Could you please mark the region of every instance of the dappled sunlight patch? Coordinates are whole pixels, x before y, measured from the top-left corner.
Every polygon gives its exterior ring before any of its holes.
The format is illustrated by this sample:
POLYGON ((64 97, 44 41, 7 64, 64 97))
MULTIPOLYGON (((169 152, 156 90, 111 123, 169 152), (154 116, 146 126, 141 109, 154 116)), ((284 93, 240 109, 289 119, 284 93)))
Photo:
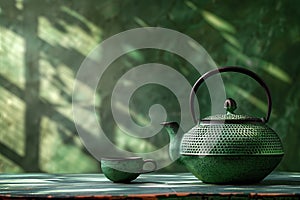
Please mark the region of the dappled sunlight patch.
MULTIPOLYGON (((0 86, 0 106, 1 110, 0 117, 0 141, 4 144, 9 148, 13 149, 18 155, 23 156, 24 154, 25 144, 24 139, 25 141, 25 136, 23 131, 24 129, 24 122, 23 115, 26 108, 22 97, 15 94, 11 91, 5 89, 0 86)), ((0 172, 1 170, 1 161, 0 162, 0 172)))
POLYGON ((234 61, 233 63, 237 62, 241 62, 247 65, 253 66, 252 65, 253 63, 252 58, 251 58, 247 55, 245 54, 240 50, 231 45, 227 44, 225 44, 224 47, 228 54, 232 56, 232 58, 234 61))
POLYGON ((0 26, 0 75, 3 76, 21 89, 24 89, 25 77, 23 76, 24 74, 24 64, 25 42, 24 38, 12 30, 0 26))
POLYGON ((134 17, 134 21, 141 27, 148 27, 149 26, 145 21, 138 17, 134 17))
POLYGON ((261 69, 265 71, 271 75, 272 76, 279 80, 289 84, 292 82, 290 75, 285 72, 282 68, 282 67, 277 66, 274 64, 273 63, 261 60, 258 60, 258 64, 261 65, 261 69))
POLYGON ((222 31, 234 34, 236 33, 236 31, 235 27, 228 22, 212 13, 208 11, 204 10, 200 13, 202 13, 202 15, 207 22, 216 29, 220 31, 222 31))
MULTIPOLYGON (((93 24, 89 23, 88 25, 91 30, 91 34, 86 32, 81 28, 75 25, 69 24, 62 20, 58 21, 61 26, 64 27, 65 31, 60 30, 55 27, 48 18, 44 17, 39 17, 39 28, 38 33, 40 38, 46 42, 53 46, 60 46, 70 50, 72 49, 76 50, 82 54, 86 55, 97 45, 101 38, 101 30, 93 24)), ((64 11, 67 9, 65 7, 64 11)))
POLYGON ((226 41, 233 46, 238 49, 241 49, 242 48, 240 42, 232 35, 225 32, 221 33, 221 34, 226 41))

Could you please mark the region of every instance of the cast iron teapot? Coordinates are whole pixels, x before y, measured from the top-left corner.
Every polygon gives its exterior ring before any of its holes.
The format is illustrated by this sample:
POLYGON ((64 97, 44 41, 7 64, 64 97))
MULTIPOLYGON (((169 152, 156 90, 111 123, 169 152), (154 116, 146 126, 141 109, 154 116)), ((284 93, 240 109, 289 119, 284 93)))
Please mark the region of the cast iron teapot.
POLYGON ((208 78, 218 73, 229 72, 235 72, 245 74, 251 77, 259 83, 264 89, 266 93, 268 101, 268 109, 266 117, 262 118, 252 117, 233 113, 237 106, 235 101, 230 98, 225 100, 224 107, 226 110, 226 114, 221 114, 207 117, 198 121, 197 125, 186 133, 181 130, 177 122, 163 122, 162 125, 164 125, 170 137, 170 147, 169 151, 171 159, 176 160, 185 165, 188 170, 192 173, 200 180, 207 183, 222 184, 246 184, 259 182, 275 169, 281 160, 284 154, 282 144, 277 134, 270 128, 266 124, 270 118, 272 101, 269 90, 267 86, 262 79, 253 72, 242 67, 229 66, 220 68, 207 72, 197 80, 192 89, 190 96, 190 106, 193 118, 196 124, 196 119, 194 109, 194 97, 200 85, 208 78))

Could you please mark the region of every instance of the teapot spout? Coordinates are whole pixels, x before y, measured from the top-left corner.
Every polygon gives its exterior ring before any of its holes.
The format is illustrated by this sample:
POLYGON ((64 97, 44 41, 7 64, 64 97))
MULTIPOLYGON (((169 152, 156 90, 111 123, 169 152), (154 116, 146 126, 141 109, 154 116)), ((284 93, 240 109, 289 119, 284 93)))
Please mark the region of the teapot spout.
POLYGON ((170 122, 163 122, 160 124, 164 126, 164 127, 167 131, 170 137, 170 139, 174 137, 175 137, 175 136, 177 133, 179 128, 179 124, 177 122, 173 122, 174 121, 170 122))
POLYGON ((162 122, 161 125, 163 125, 167 131, 169 135, 170 139, 169 152, 170 157, 172 161, 176 161, 179 157, 180 159, 180 148, 181 140, 183 136, 183 132, 184 133, 177 122, 162 122))

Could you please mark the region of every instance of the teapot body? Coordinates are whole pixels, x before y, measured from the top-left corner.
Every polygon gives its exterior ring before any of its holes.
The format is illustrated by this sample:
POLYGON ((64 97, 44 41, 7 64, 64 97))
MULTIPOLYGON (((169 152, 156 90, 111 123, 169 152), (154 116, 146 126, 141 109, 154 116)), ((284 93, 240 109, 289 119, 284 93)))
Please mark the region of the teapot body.
POLYGON ((243 183, 255 183, 260 181, 273 171, 280 162, 283 156, 283 149, 280 139, 276 133, 264 123, 220 124, 201 124, 192 128, 189 132, 185 133, 182 139, 180 147, 181 161, 191 173, 204 182, 218 184, 243 183))
POLYGON ((226 122, 218 124, 210 123, 201 123, 195 126, 183 136, 180 146, 180 155, 196 155, 198 156, 215 155, 283 155, 283 149, 281 141, 277 134, 269 127, 263 123, 226 123, 226 122))
POLYGON ((225 72, 236 72, 248 75, 255 80, 264 88, 267 98, 267 102, 268 108, 266 117, 260 118, 236 114, 234 112, 237 107, 236 103, 233 99, 229 98, 225 100, 224 106, 226 113, 207 117, 199 121, 198 124, 184 135, 177 122, 165 122, 161 124, 166 127, 170 137, 170 155, 171 159, 175 160, 179 157, 180 162, 184 164, 189 171, 193 173, 196 177, 204 182, 217 184, 248 183, 252 183, 259 182, 275 169, 280 162, 284 154, 282 144, 278 135, 266 124, 270 118, 272 102, 270 92, 264 81, 254 73, 242 67, 229 66, 213 70, 208 72, 199 78, 194 85, 190 94, 190 106, 193 119, 195 123, 198 121, 195 116, 194 107, 194 98, 198 88, 206 79, 215 74, 225 72))
POLYGON ((260 182, 262 180, 273 171, 281 160, 283 155, 262 155, 258 156, 244 155, 217 155, 195 156, 190 156, 182 155, 180 158, 181 162, 184 163, 185 167, 197 178, 205 183, 216 184, 252 184, 260 182))

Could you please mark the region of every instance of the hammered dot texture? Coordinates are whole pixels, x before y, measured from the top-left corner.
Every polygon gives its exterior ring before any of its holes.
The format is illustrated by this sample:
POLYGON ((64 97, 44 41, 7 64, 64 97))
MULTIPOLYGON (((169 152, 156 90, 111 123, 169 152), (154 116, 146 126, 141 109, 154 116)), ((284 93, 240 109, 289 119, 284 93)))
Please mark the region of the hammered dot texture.
POLYGON ((184 134, 181 145, 181 154, 186 155, 278 155, 283 154, 283 150, 282 145, 280 139, 274 131, 270 128, 264 124, 210 124, 206 125, 204 124, 200 124, 191 129, 188 133, 184 134))

